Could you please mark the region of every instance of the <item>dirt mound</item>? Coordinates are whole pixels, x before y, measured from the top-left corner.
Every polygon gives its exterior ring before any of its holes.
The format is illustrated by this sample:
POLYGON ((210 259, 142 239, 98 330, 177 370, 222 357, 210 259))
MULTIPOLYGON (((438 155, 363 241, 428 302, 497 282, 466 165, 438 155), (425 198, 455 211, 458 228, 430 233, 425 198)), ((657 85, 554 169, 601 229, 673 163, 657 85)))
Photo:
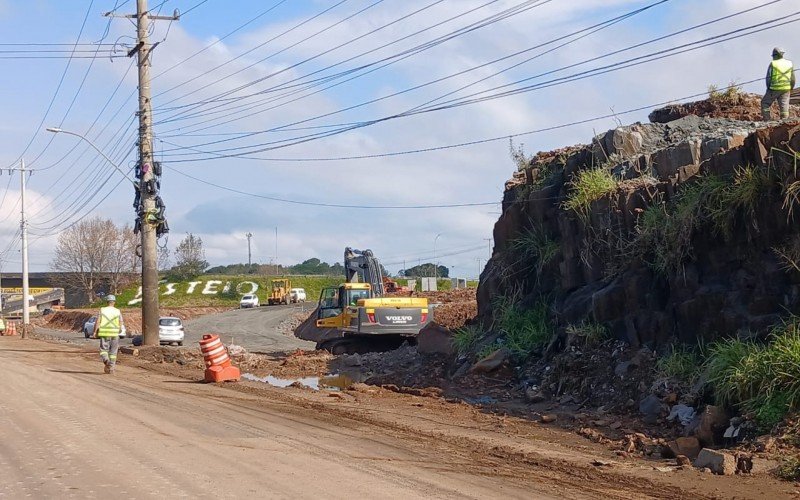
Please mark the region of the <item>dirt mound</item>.
POLYGON ((452 330, 462 327, 469 321, 477 316, 477 309, 476 288, 463 288, 451 290, 424 292, 408 292, 387 294, 387 296, 393 296, 398 297, 409 296, 427 298, 434 308, 434 320, 440 325, 452 330))
MULTIPOLYGON (((43 318, 42 326, 57 329, 81 331, 86 320, 97 314, 97 309, 78 309, 57 311, 43 318)), ((228 311, 231 307, 190 307, 188 308, 163 308, 159 311, 161 316, 174 316, 186 321, 202 316, 228 311)), ((122 309, 124 323, 130 335, 141 333, 142 314, 140 309, 122 309)))
MULTIPOLYGON (((648 117, 652 123, 667 123, 686 116, 693 115, 711 118, 723 118, 744 121, 762 121, 761 104, 762 96, 755 94, 739 93, 728 96, 724 95, 699 101, 671 105, 654 110, 648 117)), ((793 105, 790 109, 790 118, 800 118, 800 107, 793 105)), ((778 116, 777 107, 773 106, 773 115, 778 116)))

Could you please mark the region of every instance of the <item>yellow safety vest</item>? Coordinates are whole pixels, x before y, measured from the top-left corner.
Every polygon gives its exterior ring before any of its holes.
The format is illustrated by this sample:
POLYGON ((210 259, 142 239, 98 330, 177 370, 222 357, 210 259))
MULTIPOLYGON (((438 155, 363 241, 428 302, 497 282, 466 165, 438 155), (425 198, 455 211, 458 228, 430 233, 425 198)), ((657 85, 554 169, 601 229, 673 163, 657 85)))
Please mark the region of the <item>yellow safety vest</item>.
POLYGON ((5 320, 2 318, 0 318, 0 330, 4 330, 6 329, 5 320))
POLYGON ((101 308, 98 322, 99 320, 98 337, 115 337, 119 335, 121 331, 121 314, 120 310, 114 307, 109 306, 101 308))
POLYGON ((793 89, 791 84, 793 71, 793 65, 791 61, 782 58, 782 59, 773 60, 771 64, 772 72, 771 70, 770 90, 779 91, 789 91, 793 89))

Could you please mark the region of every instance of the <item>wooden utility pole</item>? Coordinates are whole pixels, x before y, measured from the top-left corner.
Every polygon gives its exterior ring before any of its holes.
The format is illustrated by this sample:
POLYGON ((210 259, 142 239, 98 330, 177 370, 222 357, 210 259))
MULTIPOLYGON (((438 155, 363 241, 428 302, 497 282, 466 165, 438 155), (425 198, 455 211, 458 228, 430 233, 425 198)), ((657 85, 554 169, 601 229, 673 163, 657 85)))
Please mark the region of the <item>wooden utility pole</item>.
POLYGON ((136 18, 137 32, 137 45, 129 52, 129 56, 136 54, 138 59, 139 131, 139 168, 138 189, 140 198, 142 278, 142 321, 143 343, 147 345, 158 345, 159 341, 158 254, 156 229, 158 222, 156 215, 159 211, 156 201, 158 193, 153 157, 152 111, 150 78, 151 50, 148 33, 150 20, 178 20, 179 16, 177 12, 172 16, 149 16, 147 0, 137 0, 137 14, 118 16, 113 12, 106 13, 105 16, 136 18))
POLYGON ((156 210, 154 195, 147 190, 148 181, 153 180, 152 115, 150 79, 150 47, 148 33, 149 24, 147 0, 137 0, 137 26, 139 113, 139 160, 141 168, 141 176, 139 180, 140 195, 144 213, 141 230, 142 260, 142 318, 143 340, 145 345, 159 345, 159 335, 158 331, 159 311, 157 257, 157 239, 154 226, 147 222, 147 214, 152 213, 156 210))

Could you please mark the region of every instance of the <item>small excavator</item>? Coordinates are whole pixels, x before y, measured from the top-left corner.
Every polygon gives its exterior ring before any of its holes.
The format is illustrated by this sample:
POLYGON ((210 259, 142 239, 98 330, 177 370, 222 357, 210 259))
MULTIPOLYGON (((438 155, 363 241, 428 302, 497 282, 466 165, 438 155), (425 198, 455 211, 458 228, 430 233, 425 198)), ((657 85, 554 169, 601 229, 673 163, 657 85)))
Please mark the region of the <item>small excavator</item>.
POLYGON ((413 340, 422 328, 432 320, 427 299, 415 297, 385 297, 383 273, 380 263, 371 250, 362 251, 348 247, 344 251, 344 263, 346 282, 336 287, 330 287, 322 289, 317 309, 311 319, 315 328, 311 328, 310 321, 299 327, 296 333, 300 338, 317 341, 317 349, 324 349, 336 354, 384 350, 398 347, 406 340, 413 340))

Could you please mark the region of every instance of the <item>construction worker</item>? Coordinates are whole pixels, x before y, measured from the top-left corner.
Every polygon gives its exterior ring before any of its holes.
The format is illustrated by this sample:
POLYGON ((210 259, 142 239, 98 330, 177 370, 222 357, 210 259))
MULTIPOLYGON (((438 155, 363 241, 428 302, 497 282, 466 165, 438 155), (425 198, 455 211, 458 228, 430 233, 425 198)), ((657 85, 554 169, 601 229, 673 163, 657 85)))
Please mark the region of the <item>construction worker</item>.
POLYGON ((114 373, 119 343, 119 336, 122 330, 123 322, 121 311, 115 307, 116 299, 114 295, 108 295, 106 299, 108 306, 101 308, 94 329, 92 338, 100 338, 100 356, 105 366, 104 373, 109 374, 114 373))
POLYGON ((2 317, 0 317, 0 335, 4 335, 6 328, 5 319, 2 317))
POLYGON ((766 82, 767 90, 762 100, 762 112, 764 121, 771 121, 771 114, 770 109, 773 102, 778 100, 780 109, 780 115, 781 119, 788 119, 789 115, 790 96, 791 92, 795 85, 796 81, 792 62, 784 58, 785 51, 777 47, 773 49, 772 55, 773 59, 769 66, 766 78, 766 82))

